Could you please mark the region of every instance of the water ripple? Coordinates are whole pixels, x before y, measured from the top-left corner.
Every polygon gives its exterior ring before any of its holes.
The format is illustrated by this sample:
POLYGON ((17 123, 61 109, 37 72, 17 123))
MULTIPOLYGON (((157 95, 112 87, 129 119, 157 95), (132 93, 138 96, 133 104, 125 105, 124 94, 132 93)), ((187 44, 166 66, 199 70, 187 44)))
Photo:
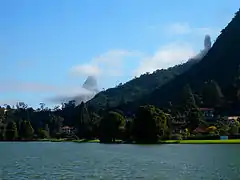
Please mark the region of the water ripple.
POLYGON ((125 145, 80 144, 74 143, 0 143, 0 179, 15 180, 15 179, 22 180, 28 179, 37 180, 58 180, 65 179, 80 180, 84 179, 91 180, 97 180, 101 179, 106 180, 121 180, 144 179, 150 180, 154 179, 169 180, 220 180, 218 179, 231 180, 240 179, 240 159, 238 155, 240 147, 239 145, 230 146, 214 145, 203 145, 199 146, 193 145, 169 145, 147 146, 125 145))

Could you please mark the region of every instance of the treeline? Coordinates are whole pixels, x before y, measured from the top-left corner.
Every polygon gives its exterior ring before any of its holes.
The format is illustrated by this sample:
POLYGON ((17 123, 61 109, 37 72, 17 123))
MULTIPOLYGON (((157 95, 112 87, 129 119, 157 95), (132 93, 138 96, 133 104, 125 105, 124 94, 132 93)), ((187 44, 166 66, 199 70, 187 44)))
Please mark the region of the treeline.
MULTIPOLYGON (((175 105, 170 102, 168 107, 161 109, 151 105, 140 106, 136 112, 124 112, 119 109, 109 109, 96 112, 86 104, 82 102, 80 105, 76 106, 74 101, 70 101, 62 104, 62 108, 56 107, 52 109, 47 108, 42 102, 39 108, 35 110, 24 103, 18 103, 15 108, 8 106, 0 110, 0 140, 29 140, 47 138, 67 138, 92 139, 97 138, 104 142, 115 142, 117 138, 126 141, 132 141, 148 143, 153 143, 161 139, 173 139, 173 133, 175 128, 174 123, 178 121, 183 123, 182 130, 184 130, 181 135, 184 138, 190 136, 195 129, 200 126, 210 127, 205 121, 202 113, 198 108, 203 106, 212 107, 220 111, 230 102, 225 99, 221 89, 215 81, 207 81, 202 91, 201 96, 193 93, 191 87, 187 84, 183 89, 180 98, 180 103, 175 105), (64 126, 73 126, 76 130, 73 135, 65 134, 60 130, 64 126)), ((218 121, 215 125, 216 129, 215 134, 226 134, 233 131, 228 124, 218 121)), ((239 95, 237 86, 233 86, 232 94, 235 99, 239 95)), ((238 124, 232 128, 239 128, 238 124)), ((233 132, 239 133, 238 129, 233 132)))
POLYGON ((43 138, 56 137, 61 130, 62 125, 64 119, 56 114, 59 110, 54 111, 47 108, 44 108, 41 102, 41 109, 34 110, 33 108, 27 106, 25 103, 21 102, 16 105, 16 108, 11 107, 7 104, 5 108, 0 108, 0 140, 31 140, 39 138, 43 138))
POLYGON ((62 110, 58 109, 52 110, 47 108, 43 108, 36 110, 29 108, 23 103, 19 103, 16 109, 14 109, 9 106, 5 109, 1 109, 1 123, 0 140, 31 140, 39 138, 47 138, 51 137, 56 138, 62 138, 68 135, 61 132, 61 127, 64 125, 73 125, 76 129, 76 137, 83 139, 92 139, 97 138, 104 142, 115 142, 116 139, 129 140, 135 139, 138 141, 156 142, 159 137, 163 136, 168 126, 167 122, 168 120, 164 112, 153 106, 143 106, 139 108, 139 110, 134 117, 126 118, 121 112, 113 111, 105 112, 101 117, 95 113, 89 112, 85 104, 83 103, 79 106, 73 106, 73 101, 66 103, 62 110), (64 115, 66 119, 58 115, 56 114, 64 115), (72 109, 68 108, 71 104, 72 109), (146 137, 142 135, 143 133, 146 137))

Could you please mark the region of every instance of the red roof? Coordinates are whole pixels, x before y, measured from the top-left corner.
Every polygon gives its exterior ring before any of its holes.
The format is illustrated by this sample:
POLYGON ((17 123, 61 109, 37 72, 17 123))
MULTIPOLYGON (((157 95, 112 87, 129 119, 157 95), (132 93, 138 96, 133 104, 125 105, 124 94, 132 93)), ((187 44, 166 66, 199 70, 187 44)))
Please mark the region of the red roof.
POLYGON ((202 128, 198 127, 194 130, 194 132, 199 133, 203 133, 207 132, 206 128, 202 128))

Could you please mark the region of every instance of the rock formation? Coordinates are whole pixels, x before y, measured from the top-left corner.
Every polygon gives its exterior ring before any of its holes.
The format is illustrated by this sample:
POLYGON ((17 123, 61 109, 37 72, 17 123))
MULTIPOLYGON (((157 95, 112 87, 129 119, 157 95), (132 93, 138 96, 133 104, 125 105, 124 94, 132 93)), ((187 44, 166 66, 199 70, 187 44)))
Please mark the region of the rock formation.
POLYGON ((204 49, 208 49, 208 51, 211 47, 211 37, 208 35, 206 35, 204 41, 204 49))
POLYGON ((94 76, 88 76, 86 80, 83 84, 82 86, 83 88, 88 90, 91 91, 98 92, 97 80, 96 79, 94 76))
POLYGON ((199 61, 200 60, 208 53, 209 49, 211 49, 212 44, 211 43, 211 37, 208 35, 206 35, 204 39, 204 49, 199 52, 198 54, 191 58, 189 59, 191 60, 195 60, 199 61))

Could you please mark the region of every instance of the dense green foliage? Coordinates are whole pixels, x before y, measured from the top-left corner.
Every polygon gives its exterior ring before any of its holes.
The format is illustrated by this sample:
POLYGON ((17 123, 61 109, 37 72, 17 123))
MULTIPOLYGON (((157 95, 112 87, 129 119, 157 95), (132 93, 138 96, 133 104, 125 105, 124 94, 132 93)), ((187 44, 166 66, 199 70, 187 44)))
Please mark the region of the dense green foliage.
POLYGON ((121 132, 125 126, 125 121, 124 117, 120 114, 119 113, 110 111, 111 112, 106 113, 102 119, 101 118, 100 127, 100 140, 103 142, 115 142, 115 141, 118 137, 119 139, 123 137, 121 137, 121 132))
POLYGON ((106 90, 99 93, 92 99, 87 103, 96 110, 98 111, 100 109, 104 109, 108 107, 115 107, 121 104, 125 104, 126 103, 131 102, 144 96, 151 93, 153 91, 158 87, 160 87, 166 83, 170 81, 179 75, 186 71, 192 67, 192 65, 196 63, 195 61, 190 61, 181 65, 177 65, 173 67, 166 69, 157 70, 151 74, 149 73, 144 74, 129 81, 124 84, 120 84, 114 88, 111 88, 106 90))
POLYGON ((136 114, 136 119, 135 117, 133 125, 134 127, 134 132, 133 134, 137 142, 149 142, 153 143, 158 141, 159 138, 157 137, 162 137, 164 134, 167 127, 167 118, 164 112, 163 112, 159 109, 153 106, 141 106, 138 110, 136 114))

